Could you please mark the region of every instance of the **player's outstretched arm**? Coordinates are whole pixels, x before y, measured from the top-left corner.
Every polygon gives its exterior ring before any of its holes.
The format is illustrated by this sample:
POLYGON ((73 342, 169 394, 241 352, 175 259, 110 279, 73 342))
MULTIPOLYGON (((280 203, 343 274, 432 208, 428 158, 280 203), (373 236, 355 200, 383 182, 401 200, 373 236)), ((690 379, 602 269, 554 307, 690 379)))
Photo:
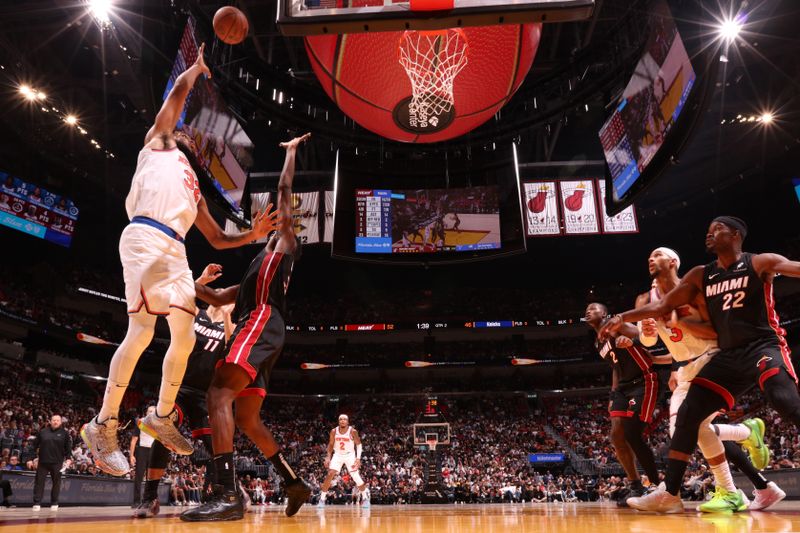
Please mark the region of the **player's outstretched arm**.
POLYGON ((293 181, 295 170, 296 155, 298 146, 306 141, 311 136, 310 132, 289 141, 280 143, 280 146, 286 150, 286 154, 284 164, 279 181, 277 189, 277 211, 280 216, 280 221, 277 228, 281 235, 281 239, 279 243, 280 249, 275 248, 278 251, 293 252, 296 246, 296 242, 294 238, 294 233, 292 213, 293 211, 291 202, 293 181))
POLYGON ((752 260, 754 269, 761 275, 768 274, 779 274, 796 278, 800 277, 800 262, 791 260, 779 254, 769 253, 754 255, 752 260))
POLYGON ((654 318, 668 314, 677 307, 691 303, 699 293, 702 286, 703 266, 699 266, 694 268, 684 276, 679 284, 657 302, 652 302, 635 309, 626 311, 610 318, 602 327, 598 334, 600 338, 620 329, 625 322, 635 322, 648 318, 654 318))
POLYGON ((195 225, 201 232, 212 246, 217 249, 222 249, 238 247, 266 237, 272 231, 282 222, 277 211, 269 212, 273 205, 269 203, 263 212, 258 212, 253 216, 252 229, 244 232, 226 233, 211 216, 204 198, 198 203, 198 211, 195 225))
POLYGON ((205 43, 199 47, 197 59, 194 64, 178 76, 174 84, 156 117, 154 124, 147 133, 144 141, 145 145, 156 136, 170 134, 175 128, 186 101, 188 95, 198 77, 202 74, 211 79, 211 73, 203 58, 205 43))
POLYGON ((210 305, 218 306, 222 306, 234 303, 239 289, 239 284, 225 288, 217 289, 211 288, 195 282, 196 297, 210 305))

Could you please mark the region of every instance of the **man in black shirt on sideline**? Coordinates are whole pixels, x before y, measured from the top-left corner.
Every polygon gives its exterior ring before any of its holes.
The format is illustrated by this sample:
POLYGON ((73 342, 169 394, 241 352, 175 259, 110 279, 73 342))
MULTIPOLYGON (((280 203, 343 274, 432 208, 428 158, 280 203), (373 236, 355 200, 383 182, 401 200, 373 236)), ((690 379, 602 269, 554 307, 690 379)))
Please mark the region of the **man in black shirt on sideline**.
POLYGON ((64 461, 70 456, 72 448, 72 440, 68 432, 62 426, 62 419, 60 415, 54 413, 50 420, 50 425, 41 430, 34 441, 34 447, 38 452, 38 462, 35 480, 33 510, 38 512, 41 508, 40 504, 42 500, 47 473, 52 477, 51 503, 51 510, 57 510, 61 483, 61 471, 64 461))

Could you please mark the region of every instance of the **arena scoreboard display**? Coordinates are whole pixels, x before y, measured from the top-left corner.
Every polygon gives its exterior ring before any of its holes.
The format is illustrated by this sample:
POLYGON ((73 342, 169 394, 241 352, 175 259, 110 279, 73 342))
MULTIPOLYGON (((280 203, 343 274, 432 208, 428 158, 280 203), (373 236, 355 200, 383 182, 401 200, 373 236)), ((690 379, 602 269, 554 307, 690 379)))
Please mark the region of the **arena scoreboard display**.
POLYGON ((392 235, 391 202, 392 192, 388 190, 357 189, 356 194, 356 253, 392 253, 392 235))
POLYGON ((376 189, 356 189, 356 222, 355 247, 356 253, 397 254, 451 252, 469 252, 501 249, 500 217, 497 186, 480 186, 468 188, 400 190, 376 189))
POLYGON ((65 247, 70 246, 79 211, 72 200, 48 191, 38 186, 0 171, 0 224, 16 230, 65 247))

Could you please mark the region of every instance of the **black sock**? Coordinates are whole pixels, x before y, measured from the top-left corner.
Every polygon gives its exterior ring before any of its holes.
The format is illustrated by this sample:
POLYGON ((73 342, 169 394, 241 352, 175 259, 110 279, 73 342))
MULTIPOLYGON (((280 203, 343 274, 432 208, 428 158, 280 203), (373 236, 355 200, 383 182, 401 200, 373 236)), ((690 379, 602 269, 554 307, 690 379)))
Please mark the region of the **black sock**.
POLYGON ((235 491, 235 474, 233 457, 234 456, 233 452, 217 455, 213 459, 217 483, 223 486, 226 491, 235 491))
POLYGON ((298 477, 294 472, 291 467, 285 459, 282 453, 280 451, 268 458, 271 463, 283 480, 287 482, 292 482, 298 479, 298 477))
POLYGON ((762 490, 768 487, 768 481, 752 464, 749 458, 738 443, 727 441, 723 441, 726 458, 743 473, 744 473, 757 489, 762 490))
POLYGON ((160 479, 150 480, 145 481, 145 485, 143 497, 143 501, 149 501, 157 499, 157 490, 159 485, 160 479))
POLYGON ((644 488, 641 479, 637 479, 632 481, 631 482, 631 488, 635 490, 644 488))
POLYGON ((680 495, 680 488, 688 463, 677 459, 669 458, 667 462, 665 483, 667 492, 674 495, 680 495))

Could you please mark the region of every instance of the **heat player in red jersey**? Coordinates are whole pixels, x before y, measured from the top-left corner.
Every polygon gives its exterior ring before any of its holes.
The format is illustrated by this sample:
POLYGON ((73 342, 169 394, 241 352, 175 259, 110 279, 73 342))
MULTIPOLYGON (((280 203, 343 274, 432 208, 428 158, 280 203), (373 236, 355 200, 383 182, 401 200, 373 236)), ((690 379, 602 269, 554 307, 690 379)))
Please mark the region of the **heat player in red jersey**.
POLYGON ((236 304, 233 317, 236 326, 223 359, 218 362, 207 396, 214 454, 213 460, 215 472, 214 497, 204 504, 181 514, 183 521, 224 521, 241 519, 244 515, 244 504, 236 489, 233 447, 234 430, 237 425, 270 461, 284 481, 284 489, 288 499, 286 516, 294 516, 311 494, 311 488, 296 475, 284 457, 276 441, 261 419, 260 410, 266 394, 270 373, 281 353, 285 338, 286 296, 294 263, 300 256, 301 246, 294 232, 292 216, 292 186, 297 148, 310 137, 310 133, 281 144, 287 150, 284 165, 278 184, 277 203, 280 216, 278 230, 251 263, 238 285, 216 290, 197 285, 197 297, 212 305, 236 304), (234 401, 236 405, 235 419, 233 411, 234 401))
POLYGON ((720 351, 694 377, 676 419, 676 427, 669 451, 664 489, 628 501, 630 506, 640 510, 670 513, 683 511, 679 493, 684 474, 696 445, 700 425, 715 411, 732 408, 738 397, 757 385, 782 418, 800 426, 800 396, 789 350, 774 305, 772 283, 775 276, 782 275, 800 278, 800 263, 772 253, 751 254, 742 251, 742 243, 747 234, 747 224, 737 217, 720 216, 711 221, 706 236, 706 250, 716 256, 711 263, 692 268, 669 293, 658 301, 625 312, 610 319, 603 328, 603 333, 611 333, 629 321, 635 321, 668 315, 675 309, 692 303, 698 296, 704 298, 710 322, 717 334, 720 351))
POLYGON ((200 75, 211 76, 203 57, 204 46, 200 45, 196 62, 178 77, 145 137, 126 201, 126 208, 130 223, 121 233, 119 249, 123 270, 129 321, 126 336, 112 357, 103 403, 98 415, 82 427, 81 436, 93 454, 96 464, 107 473, 118 476, 125 475, 129 469, 128 461, 119 449, 117 437, 119 407, 139 358, 152 341, 157 317, 166 316, 170 332, 170 345, 164 357, 158 403, 155 412, 140 420, 140 429, 161 441, 167 448, 181 455, 192 454, 192 446, 175 427, 177 413, 174 407, 189 356, 194 346, 195 292, 193 276, 187 261, 184 237, 194 224, 215 248, 229 248, 243 245, 265 236, 275 227, 275 220, 261 213, 255 216, 252 230, 239 234, 226 234, 213 219, 201 194, 196 174, 204 170, 195 164, 197 150, 192 139, 175 129, 189 93, 200 75))
POLYGON ((347 467, 348 472, 358 488, 364 506, 369 506, 369 499, 366 482, 361 478, 359 471, 361 465, 362 445, 361 439, 356 429, 349 425, 349 415, 341 414, 338 419, 338 425, 330 431, 329 440, 325 462, 328 473, 320 488, 321 492, 318 506, 324 507, 328 491, 335 476, 339 474, 343 466, 347 467))
MULTIPOLYGON (((652 450, 643 438, 643 431, 653 419, 653 414, 659 395, 659 378, 653 367, 653 358, 647 350, 642 347, 638 339, 638 331, 635 325, 627 324, 615 335, 598 335, 595 345, 598 352, 612 367, 612 388, 609 406, 611 425, 610 440, 631 484, 630 493, 637 496, 644 494, 645 490, 634 463, 634 455, 652 484, 659 478, 652 450)), ((608 309, 603 303, 590 303, 586 309, 585 320, 597 332, 608 319, 608 309)), ((624 506, 624 500, 620 500, 620 504, 624 506)))

